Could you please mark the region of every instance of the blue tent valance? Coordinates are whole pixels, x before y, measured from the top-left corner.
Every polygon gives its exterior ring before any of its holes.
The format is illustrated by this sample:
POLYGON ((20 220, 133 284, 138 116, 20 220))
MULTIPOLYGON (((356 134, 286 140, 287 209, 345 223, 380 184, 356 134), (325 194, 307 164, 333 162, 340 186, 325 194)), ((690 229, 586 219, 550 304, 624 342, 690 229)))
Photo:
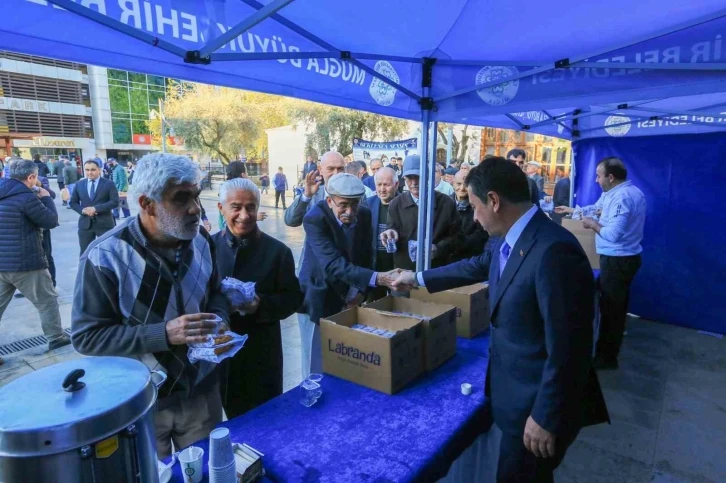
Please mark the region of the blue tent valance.
POLYGON ((726 47, 721 36, 726 32, 726 10, 721 0, 683 2, 679 0, 586 2, 518 0, 390 0, 386 1, 274 0, 264 3, 251 0, 6 0, 0 34, 2 49, 300 98, 420 121, 424 110, 430 110, 430 121, 445 121, 523 130, 571 139, 721 131, 726 123, 726 47))

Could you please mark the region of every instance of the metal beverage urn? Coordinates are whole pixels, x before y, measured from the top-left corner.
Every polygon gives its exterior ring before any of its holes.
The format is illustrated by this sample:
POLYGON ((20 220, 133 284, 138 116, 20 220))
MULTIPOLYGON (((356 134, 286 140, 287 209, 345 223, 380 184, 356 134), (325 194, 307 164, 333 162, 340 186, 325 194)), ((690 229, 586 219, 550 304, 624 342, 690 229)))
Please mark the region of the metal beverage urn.
POLYGON ((157 389, 167 377, 162 373, 152 372, 139 360, 117 357, 89 357, 57 364, 26 375, 0 388, 0 483, 83 483, 90 482, 117 483, 158 483, 158 476, 154 416, 157 389))

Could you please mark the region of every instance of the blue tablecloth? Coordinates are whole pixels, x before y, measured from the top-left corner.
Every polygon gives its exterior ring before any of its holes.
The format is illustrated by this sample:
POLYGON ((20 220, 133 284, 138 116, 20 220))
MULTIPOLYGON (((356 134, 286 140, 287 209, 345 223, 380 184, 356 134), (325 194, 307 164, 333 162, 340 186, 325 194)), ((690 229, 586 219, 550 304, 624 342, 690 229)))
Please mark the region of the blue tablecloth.
POLYGON ((491 328, 488 328, 482 333, 472 339, 460 338, 457 339, 457 352, 466 352, 484 358, 489 358, 489 336, 491 328))
MULTIPOLYGON (((477 437, 491 427, 491 417, 485 407, 483 385, 486 373, 488 336, 484 336, 468 341, 459 338, 458 354, 435 371, 424 375, 398 394, 390 396, 329 375, 323 379, 323 395, 316 405, 307 409, 299 403, 300 392, 296 388, 241 416, 221 424, 230 429, 233 442, 247 443, 264 454, 264 464, 269 480, 277 482, 367 482, 434 481, 446 475, 450 466, 477 437), (472 384, 474 390, 470 396, 461 395, 460 385, 465 382, 472 384)), ((172 481, 183 482, 180 467, 176 464, 172 481)), ((206 473, 208 440, 197 443, 205 450, 204 468, 206 473)))

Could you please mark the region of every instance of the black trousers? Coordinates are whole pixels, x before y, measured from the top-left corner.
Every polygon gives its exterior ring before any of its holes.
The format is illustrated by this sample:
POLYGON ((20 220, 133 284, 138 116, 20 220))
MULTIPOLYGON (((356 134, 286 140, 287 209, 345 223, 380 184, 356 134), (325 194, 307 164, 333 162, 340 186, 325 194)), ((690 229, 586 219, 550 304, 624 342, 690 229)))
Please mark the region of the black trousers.
POLYGON ((599 335, 597 346, 596 355, 608 359, 616 359, 619 353, 625 328, 631 283, 641 265, 641 255, 619 257, 600 255, 600 313, 601 317, 599 335))
POLYGON ((285 191, 280 191, 276 190, 275 193, 275 201, 276 207, 277 209, 281 197, 282 201, 283 208, 286 208, 285 193, 285 191))
POLYGON ((80 255, 81 257, 87 248, 94 240, 102 235, 112 228, 99 228, 92 224, 90 229, 79 229, 78 232, 80 248, 80 255))
POLYGON ((554 483, 553 473, 563 459, 569 446, 573 443, 578 433, 566 437, 559 437, 555 439, 555 456, 551 458, 539 458, 524 447, 523 434, 516 435, 502 432, 497 470, 497 483, 554 483))

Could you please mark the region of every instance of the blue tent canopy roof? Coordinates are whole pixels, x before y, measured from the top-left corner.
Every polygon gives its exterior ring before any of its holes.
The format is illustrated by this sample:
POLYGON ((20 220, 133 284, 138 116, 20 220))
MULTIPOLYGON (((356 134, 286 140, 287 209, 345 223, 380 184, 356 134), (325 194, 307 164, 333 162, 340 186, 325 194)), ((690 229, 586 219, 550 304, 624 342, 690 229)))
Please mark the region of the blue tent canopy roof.
POLYGON ((525 130, 572 139, 607 136, 629 136, 720 131, 726 127, 726 97, 726 48, 722 36, 726 29, 726 10, 722 0, 684 2, 680 0, 584 2, 569 0, 448 0, 370 0, 365 2, 330 0, 273 0, 263 4, 253 0, 51 0, 5 0, 5 18, 0 27, 0 48, 8 50, 289 96, 421 121, 423 108, 430 108, 430 120, 525 130))

